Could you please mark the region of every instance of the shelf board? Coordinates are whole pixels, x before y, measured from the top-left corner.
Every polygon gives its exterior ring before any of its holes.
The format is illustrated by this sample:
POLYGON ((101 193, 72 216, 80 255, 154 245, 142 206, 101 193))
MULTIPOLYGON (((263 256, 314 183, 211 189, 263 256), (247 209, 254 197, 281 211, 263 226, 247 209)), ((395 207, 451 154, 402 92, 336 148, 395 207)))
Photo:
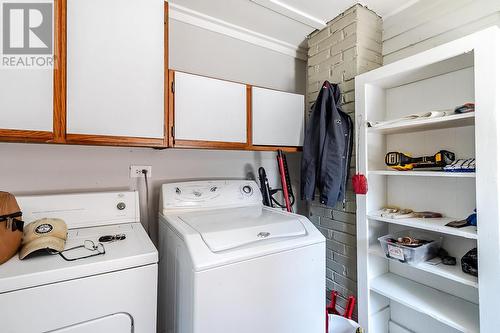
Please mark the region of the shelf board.
POLYGON ((375 212, 367 215, 369 219, 383 222, 401 225, 440 233, 472 239, 477 239, 477 228, 473 226, 469 226, 461 228, 456 228, 445 226, 448 223, 459 219, 450 217, 436 218, 408 218, 396 219, 381 217, 379 213, 375 212))
POLYGON ((412 332, 403 327, 391 320, 389 320, 389 332, 394 333, 412 333, 412 332))
POLYGON ((439 129, 454 128, 458 127, 471 126, 475 124, 475 112, 450 115, 445 117, 431 118, 412 120, 373 127, 368 127, 368 133, 393 134, 402 133, 406 133, 439 129))
POLYGON ((446 265, 442 264, 434 265, 424 262, 417 265, 412 266, 398 261, 387 258, 382 248, 378 243, 369 247, 369 254, 384 258, 392 261, 398 264, 405 265, 433 274, 458 282, 471 287, 478 288, 478 278, 471 275, 467 274, 462 271, 460 263, 457 262, 457 265, 453 266, 446 265))
POLYGON ((457 297, 429 287, 391 273, 387 273, 370 281, 370 289, 375 292, 401 304, 431 317, 438 321, 451 327, 461 332, 479 332, 479 310, 478 305, 457 297))
POLYGON ((408 171, 386 170, 370 170, 367 175, 373 175, 396 176, 410 176, 433 177, 444 177, 465 178, 476 178, 476 172, 455 172, 433 171, 408 171))

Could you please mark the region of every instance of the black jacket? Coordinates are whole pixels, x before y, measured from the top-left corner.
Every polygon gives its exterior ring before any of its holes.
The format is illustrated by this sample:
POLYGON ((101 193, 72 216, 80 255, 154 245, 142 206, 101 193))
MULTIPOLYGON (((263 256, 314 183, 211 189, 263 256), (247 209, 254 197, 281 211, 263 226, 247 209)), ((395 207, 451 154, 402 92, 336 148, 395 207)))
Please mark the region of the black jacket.
POLYGON ((345 202, 345 195, 349 172, 353 143, 353 123, 349 115, 343 112, 340 106, 341 93, 339 86, 325 81, 314 105, 307 125, 304 142, 301 171, 301 191, 302 199, 310 201, 314 200, 315 189, 318 188, 321 203, 331 207, 339 201, 345 202))

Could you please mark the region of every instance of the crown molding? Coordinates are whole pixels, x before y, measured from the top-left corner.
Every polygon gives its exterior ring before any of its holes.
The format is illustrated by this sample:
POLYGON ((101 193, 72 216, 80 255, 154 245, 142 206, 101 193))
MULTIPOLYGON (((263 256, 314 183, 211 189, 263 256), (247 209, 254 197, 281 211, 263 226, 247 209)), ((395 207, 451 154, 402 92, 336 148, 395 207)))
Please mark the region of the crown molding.
POLYGON ((249 0, 263 7, 273 11, 277 13, 287 17, 295 21, 308 26, 312 28, 320 30, 326 27, 327 23, 323 20, 306 13, 294 7, 287 5, 287 4, 277 0, 249 0))
POLYGON ((420 1, 421 0, 411 0, 407 2, 401 6, 396 8, 390 12, 382 16, 382 19, 385 20, 388 18, 396 15, 408 8, 414 5, 420 1))
POLYGON ((306 49, 283 41, 242 27, 213 17, 190 9, 173 3, 169 2, 169 18, 178 21, 231 37, 262 47, 302 60, 307 60, 307 53, 306 49))

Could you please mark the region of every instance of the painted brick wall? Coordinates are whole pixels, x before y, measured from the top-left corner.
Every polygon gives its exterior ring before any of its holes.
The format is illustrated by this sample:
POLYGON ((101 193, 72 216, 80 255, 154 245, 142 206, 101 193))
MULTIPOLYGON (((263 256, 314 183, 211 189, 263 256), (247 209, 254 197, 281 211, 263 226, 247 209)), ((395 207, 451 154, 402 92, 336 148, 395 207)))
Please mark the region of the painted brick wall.
MULTIPOLYGON (((327 27, 310 35, 308 41, 308 61, 307 104, 310 108, 316 99, 319 90, 325 80, 339 84, 342 92, 342 108, 355 120, 354 95, 354 76, 378 67, 382 65, 382 19, 373 12, 360 5, 355 5, 328 23, 327 27)), ((308 205, 309 217, 315 225, 327 238, 327 259, 326 294, 329 299, 331 289, 341 293, 343 297, 338 300, 338 310, 343 312, 347 296, 357 294, 356 240, 356 220, 355 215, 356 209, 355 196, 349 183, 346 207, 339 203, 334 207, 327 207, 321 204, 316 200, 308 205)), ((353 155, 350 174, 354 174, 355 158, 353 155)))

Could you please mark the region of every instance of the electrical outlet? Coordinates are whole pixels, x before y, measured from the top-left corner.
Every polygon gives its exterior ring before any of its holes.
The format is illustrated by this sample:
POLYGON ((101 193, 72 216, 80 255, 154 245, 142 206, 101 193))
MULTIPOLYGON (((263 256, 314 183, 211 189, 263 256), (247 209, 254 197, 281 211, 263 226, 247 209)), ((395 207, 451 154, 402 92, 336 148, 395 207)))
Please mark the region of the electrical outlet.
POLYGON ((143 170, 147 170, 147 177, 150 178, 151 178, 152 174, 152 166, 136 165, 131 165, 130 168, 130 178, 135 178, 144 177, 143 170))

